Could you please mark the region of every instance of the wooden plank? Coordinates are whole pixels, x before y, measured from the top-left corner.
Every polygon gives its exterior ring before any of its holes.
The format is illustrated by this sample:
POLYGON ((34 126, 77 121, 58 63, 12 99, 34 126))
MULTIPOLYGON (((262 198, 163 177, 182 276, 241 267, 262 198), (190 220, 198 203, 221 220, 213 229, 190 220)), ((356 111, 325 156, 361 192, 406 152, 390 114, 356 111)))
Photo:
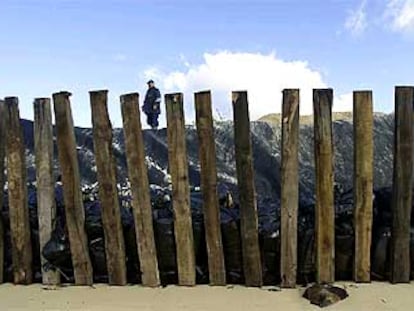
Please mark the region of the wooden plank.
POLYGON ((254 173, 252 152, 250 130, 250 124, 248 107, 247 92, 241 91, 232 93, 232 98, 234 121, 234 133, 235 147, 236 165, 239 195, 240 205, 241 231, 242 245, 243 262, 245 281, 247 286, 262 286, 262 273, 258 233, 258 224, 256 194, 254 179, 254 173))
POLYGON ((93 271, 89 255, 88 244, 84 223, 84 212, 80 182, 79 167, 77 156, 72 114, 70 104, 70 92, 53 93, 54 111, 55 115, 58 155, 62 177, 66 222, 69 238, 75 281, 75 285, 91 285, 93 282, 93 271))
POLYGON ((18 97, 6 97, 5 102, 7 118, 7 164, 9 211, 10 219, 10 230, 12 246, 13 279, 15 284, 31 284, 33 279, 32 270, 32 248, 31 244, 28 200, 26 178, 26 169, 25 148, 22 128, 20 122, 18 97))
POLYGON ((46 243, 50 240, 56 215, 56 210, 54 186, 53 165, 53 134, 51 108, 51 103, 49 98, 37 98, 34 102, 34 133, 35 149, 36 169, 37 191, 37 199, 40 249, 42 269, 42 283, 46 285, 55 285, 60 283, 60 274, 56 271, 45 271, 43 267, 47 261, 42 255, 42 250, 46 243))
POLYGON ((160 281, 154 234, 150 194, 147 168, 145 160, 145 150, 141 126, 139 106, 139 93, 124 94, 120 97, 124 132, 124 136, 129 180, 131 185, 132 199, 132 206, 133 210, 138 251, 142 276, 141 278, 143 286, 156 287, 160 285, 160 281))
POLYGON ((201 186, 203 197, 203 206, 206 240, 208 257, 209 279, 211 285, 226 285, 226 279, 225 267, 220 221, 220 212, 218 200, 217 183, 216 150, 215 146, 213 120, 211 102, 211 93, 208 91, 195 93, 195 103, 197 130, 199 143, 199 157, 201 168, 201 186))
POLYGON ((299 134, 299 89, 285 89, 283 92, 282 117, 282 148, 281 171, 281 263, 281 282, 283 288, 293 288, 296 286, 297 266, 297 226, 299 198, 299 186, 298 169, 299 163, 298 156, 299 134))
POLYGON ((105 250, 109 283, 111 285, 125 285, 127 281, 126 261, 124 240, 121 219, 121 214, 118 197, 116 167, 112 146, 113 134, 107 106, 107 90, 90 92, 90 102, 92 115, 93 135, 94 147, 97 170, 97 178, 99 186, 99 198, 101 205, 102 222, 103 226, 105 241, 105 250))
POLYGON ((176 94, 166 94, 165 99, 167 115, 167 125, 169 168, 172 180, 172 200, 174 212, 174 228, 177 253, 177 261, 179 285, 190 286, 195 285, 195 258, 193 240, 192 220, 191 218, 188 167, 183 106, 183 96, 180 92, 176 94))
POLYGON ((335 258, 334 208, 334 195, 333 186, 334 182, 333 167, 333 148, 332 125, 332 109, 333 89, 314 89, 313 94, 314 118, 314 141, 316 182, 315 186, 316 190, 315 218, 316 232, 316 253, 317 261, 316 266, 318 283, 332 283, 335 279, 335 258))
MULTIPOLYGON (((3 100, 0 100, 0 211, 3 210, 3 199, 4 199, 3 195, 4 191, 5 175, 4 176, 5 160, 6 132, 6 122, 7 122, 6 118, 5 105, 3 100)), ((0 285, 4 280, 3 270, 4 272, 4 227, 1 215, 0 217, 0 285)))
POLYGON ((413 161, 413 115, 414 93, 414 87, 396 87, 395 92, 395 122, 394 145, 393 195, 392 204, 392 223, 391 264, 391 283, 408 283, 410 280, 410 228, 412 201, 413 161))
POLYGON ((371 239, 372 233, 373 207, 373 115, 372 91, 359 91, 353 93, 353 116, 354 138, 354 201, 355 207, 354 216, 355 238, 354 277, 355 282, 370 282, 371 239))

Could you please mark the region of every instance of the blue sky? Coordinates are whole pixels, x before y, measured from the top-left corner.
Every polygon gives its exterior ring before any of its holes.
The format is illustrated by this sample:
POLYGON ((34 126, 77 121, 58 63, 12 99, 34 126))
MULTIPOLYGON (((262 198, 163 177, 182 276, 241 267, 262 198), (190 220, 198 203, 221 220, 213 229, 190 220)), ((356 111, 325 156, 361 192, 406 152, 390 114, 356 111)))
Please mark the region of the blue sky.
POLYGON ((145 80, 153 77, 163 93, 181 91, 185 93, 187 121, 194 119, 191 93, 205 89, 212 89, 215 108, 225 117, 231 117, 229 93, 233 88, 249 89, 250 108, 253 119, 265 113, 280 111, 280 91, 282 87, 300 87, 302 91, 302 113, 308 113, 311 108, 310 91, 312 87, 333 87, 336 95, 334 110, 346 110, 350 107, 352 90, 371 88, 374 92, 375 110, 389 112, 393 109, 393 87, 400 84, 414 85, 414 0, 314 0, 198 1, 76 0, 0 0, 0 97, 19 96, 22 117, 32 118, 32 98, 50 96, 55 91, 66 90, 73 92, 72 105, 76 125, 90 126, 89 90, 109 89, 111 118, 114 126, 122 126, 118 95, 137 90, 143 96, 146 89, 145 80))

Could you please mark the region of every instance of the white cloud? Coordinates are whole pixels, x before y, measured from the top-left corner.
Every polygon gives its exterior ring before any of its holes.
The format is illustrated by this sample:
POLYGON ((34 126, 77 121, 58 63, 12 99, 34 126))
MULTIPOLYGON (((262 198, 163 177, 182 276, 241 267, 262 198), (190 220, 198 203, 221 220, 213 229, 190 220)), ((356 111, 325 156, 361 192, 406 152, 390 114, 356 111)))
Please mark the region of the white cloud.
POLYGON ((353 93, 351 92, 352 93, 347 93, 339 95, 340 96, 335 97, 333 105, 333 110, 339 112, 345 112, 352 111, 353 107, 353 93))
POLYGON ((362 34, 365 30, 368 24, 367 21, 366 14, 365 9, 366 11, 366 0, 363 0, 360 4, 358 8, 349 12, 349 14, 345 22, 345 29, 346 29, 352 33, 350 34, 357 36, 362 34))
MULTIPOLYGON (((258 53, 234 53, 225 51, 216 53, 205 53, 203 63, 193 65, 186 63, 183 71, 164 72, 157 68, 150 68, 144 72, 145 79, 154 78, 163 93, 184 92, 185 112, 187 121, 194 120, 193 93, 204 90, 212 90, 213 109, 216 113, 228 119, 232 118, 231 91, 244 90, 248 91, 249 106, 251 119, 253 120, 270 113, 280 113, 281 109, 282 95, 281 91, 285 88, 299 88, 301 92, 301 114, 312 114, 312 88, 326 88, 327 84, 319 71, 312 69, 306 61, 285 61, 280 59, 273 53, 266 55, 258 53)), ((339 111, 350 110, 352 106, 349 101, 349 95, 343 95, 334 100, 334 109, 339 111)))
MULTIPOLYGON (((282 92, 283 88, 299 88, 301 99, 300 108, 301 114, 312 114, 313 110, 312 101, 312 88, 327 88, 327 84, 323 79, 321 73, 311 68, 306 61, 285 61, 278 58, 274 53, 266 55, 258 53, 235 53, 224 51, 212 54, 208 53, 204 54, 204 60, 201 64, 191 65, 186 62, 185 69, 181 71, 163 72, 157 68, 150 68, 144 72, 145 79, 153 78, 163 93, 183 92, 186 120, 191 121, 195 120, 193 95, 195 91, 212 90, 213 109, 216 115, 228 119, 232 119, 231 91, 248 90, 248 95, 251 121, 270 113, 281 113, 282 92)), ((352 96, 346 95, 340 96, 334 100, 334 111, 352 110, 352 96)))
POLYGON ((388 0, 385 16, 391 24, 391 28, 395 31, 406 33, 414 33, 414 0, 388 0))

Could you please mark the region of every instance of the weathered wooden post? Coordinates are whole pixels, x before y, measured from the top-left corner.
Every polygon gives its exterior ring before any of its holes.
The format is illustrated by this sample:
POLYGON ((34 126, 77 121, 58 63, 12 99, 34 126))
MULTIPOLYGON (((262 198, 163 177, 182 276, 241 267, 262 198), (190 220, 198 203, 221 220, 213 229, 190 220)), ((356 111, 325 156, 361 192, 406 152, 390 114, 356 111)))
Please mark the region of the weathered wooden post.
POLYGON ((332 125, 332 109, 333 89, 314 89, 313 94, 314 118, 314 139, 316 187, 315 221, 316 231, 317 283, 332 283, 335 279, 335 253, 334 212, 334 195, 333 186, 334 182, 333 167, 333 148, 332 125))
POLYGON ((132 93, 120 96, 126 153, 129 180, 131 185, 132 199, 132 206, 133 210, 140 265, 142 273, 142 284, 145 286, 156 287, 160 285, 160 281, 153 226, 151 203, 147 167, 145 163, 145 150, 142 133, 141 126, 139 106, 139 93, 132 93))
MULTIPOLYGON (((6 115, 4 101, 0 99, 0 212, 3 208, 3 195, 5 179, 4 171, 5 157, 6 135, 5 133, 6 129, 6 115)), ((0 284, 3 283, 4 256, 4 228, 1 216, 0 218, 0 284)))
POLYGON ((218 199, 217 186, 216 150, 215 146, 213 122, 211 102, 211 95, 209 91, 204 92, 195 93, 195 101, 196 119, 199 144, 199 156, 201 168, 201 186, 203 197, 204 220, 206 235, 206 240, 208 253, 209 279, 211 285, 226 285, 226 280, 225 267, 220 222, 220 213, 218 199))
POLYGON ((281 179, 281 270, 281 277, 282 287, 289 288, 293 288, 296 286, 297 264, 297 227, 299 196, 299 187, 298 168, 299 164, 298 155, 299 133, 299 89, 285 89, 283 92, 282 117, 282 144, 281 179))
POLYGON ((56 271, 45 271, 43 267, 46 261, 41 252, 46 243, 50 240, 56 215, 55 195, 54 188, 55 184, 53 174, 53 134, 51 108, 50 98, 37 98, 34 102, 34 131, 35 149, 36 169, 37 191, 38 220, 39 224, 39 233, 40 249, 42 269, 42 282, 46 285, 57 285, 60 281, 60 274, 56 271))
POLYGON ((235 147, 236 165, 239 195, 240 205, 241 231, 242 245, 243 262, 245 281, 247 286, 262 286, 262 272, 259 243, 258 234, 258 224, 256 194, 255 189, 250 129, 249 111, 248 107, 247 92, 242 91, 232 93, 232 98, 234 122, 234 133, 235 147))
POLYGON ((65 210, 67 226, 69 237, 70 247, 76 285, 91 285, 93 282, 93 271, 89 255, 87 238, 84 225, 84 212, 80 182, 79 167, 76 149, 76 144, 73 125, 73 121, 69 98, 71 94, 65 91, 53 94, 54 109, 56 126, 57 143, 59 160, 62 176, 65 210))
POLYGON ((358 91, 353 93, 353 116, 354 138, 354 204, 355 208, 354 213, 355 243, 354 272, 354 280, 357 282, 370 282, 371 239, 372 233, 373 203, 373 115, 372 91, 358 91))
POLYGON ((392 232, 391 255, 391 283, 406 283, 410 281, 410 228, 412 201, 413 161, 413 116, 414 94, 414 87, 396 87, 395 92, 395 122, 394 145, 393 193, 392 206, 392 232))
POLYGON ((172 200, 174 212, 174 228, 177 253, 177 260, 179 285, 190 286, 195 285, 195 260, 190 201, 187 153, 186 150, 186 142, 183 106, 183 96, 180 92, 176 94, 166 94, 165 99, 167 115, 167 120, 169 169, 172 180, 172 200))
POLYGON ((127 282, 127 278, 125 248, 118 195, 115 160, 113 154, 112 144, 113 136, 111 123, 109 117, 107 105, 107 90, 100 91, 90 91, 90 101, 92 116, 94 150, 96 160, 99 197, 101 205, 102 222, 104 231, 105 249, 109 284, 114 285, 125 285, 127 282))
POLYGON ((19 110, 17 97, 6 97, 5 100, 7 124, 7 148, 6 146, 7 158, 8 192, 9 204, 10 228, 12 247, 13 277, 15 284, 28 284, 32 283, 32 251, 30 231, 29 214, 27 190, 26 177, 26 170, 25 147, 23 137, 23 133, 20 122, 19 110))

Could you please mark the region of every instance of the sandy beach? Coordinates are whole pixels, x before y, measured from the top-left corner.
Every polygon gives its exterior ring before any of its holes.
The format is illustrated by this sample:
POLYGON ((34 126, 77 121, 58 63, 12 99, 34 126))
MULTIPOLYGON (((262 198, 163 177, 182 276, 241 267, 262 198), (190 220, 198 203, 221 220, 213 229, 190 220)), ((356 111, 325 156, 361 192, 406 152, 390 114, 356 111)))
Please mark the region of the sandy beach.
MULTIPOLYGON (((306 300, 300 297, 305 289, 301 288, 290 290, 274 291, 276 288, 267 288, 259 289, 236 286, 219 287, 199 286, 192 288, 186 288, 174 286, 156 289, 149 289, 138 286, 116 287, 110 287, 106 285, 97 285, 93 287, 64 287, 53 290, 45 290, 41 285, 17 286, 7 284, 0 286, 0 310, 98 310, 102 311, 111 310, 150 310, 175 311, 190 310, 194 311, 213 310, 239 311, 262 310, 285 310, 294 311, 319 310, 320 308, 313 306, 306 300)), ((358 285, 350 283, 341 283, 337 286, 345 286, 350 295, 347 299, 335 305, 325 308, 327 310, 355 311, 412 310, 414 302, 414 284, 392 285, 385 283, 374 283, 366 285, 358 285)))

